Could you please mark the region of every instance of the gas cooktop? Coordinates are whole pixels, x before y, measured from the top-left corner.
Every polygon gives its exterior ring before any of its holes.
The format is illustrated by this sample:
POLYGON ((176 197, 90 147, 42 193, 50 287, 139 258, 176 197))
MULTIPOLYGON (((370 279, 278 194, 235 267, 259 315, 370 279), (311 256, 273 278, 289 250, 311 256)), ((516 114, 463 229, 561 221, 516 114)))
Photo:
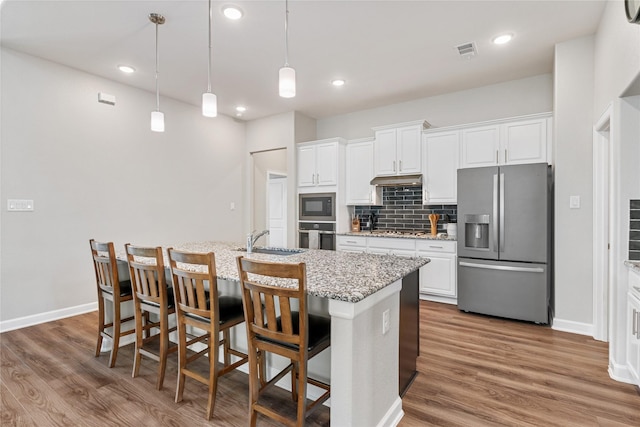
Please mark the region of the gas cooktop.
POLYGON ((426 234, 426 232, 422 230, 374 230, 370 232, 372 234, 390 236, 421 236, 426 234))

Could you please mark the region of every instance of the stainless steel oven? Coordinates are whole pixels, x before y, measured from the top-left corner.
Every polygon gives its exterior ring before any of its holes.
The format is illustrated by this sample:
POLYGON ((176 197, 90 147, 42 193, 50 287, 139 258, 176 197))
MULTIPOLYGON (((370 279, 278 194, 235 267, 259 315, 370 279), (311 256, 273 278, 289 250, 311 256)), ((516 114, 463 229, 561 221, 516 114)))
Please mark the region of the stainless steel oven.
POLYGON ((299 248, 308 248, 330 250, 336 250, 335 223, 325 223, 303 222, 299 222, 299 248))
POLYGON ((336 221, 335 206, 336 193, 312 193, 310 194, 299 194, 299 221, 336 221))

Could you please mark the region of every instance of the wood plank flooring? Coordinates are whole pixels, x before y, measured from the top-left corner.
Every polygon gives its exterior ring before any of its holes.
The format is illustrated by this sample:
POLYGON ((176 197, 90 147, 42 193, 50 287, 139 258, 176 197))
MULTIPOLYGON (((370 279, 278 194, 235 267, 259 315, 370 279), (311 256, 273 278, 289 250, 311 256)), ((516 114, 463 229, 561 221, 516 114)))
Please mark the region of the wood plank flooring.
MULTIPOLYGON (((455 306, 421 301, 421 354, 418 360, 419 375, 403 399, 404 416, 401 427, 426 426, 640 426, 640 396, 635 387, 611 380, 607 373, 607 344, 582 336, 554 331, 547 327, 459 312, 455 306)), ((214 419, 205 421, 206 387, 192 380, 187 382, 183 403, 174 403, 177 355, 170 355, 164 389, 155 391, 156 364, 144 359, 139 378, 131 378, 133 355, 132 345, 121 348, 115 369, 107 368, 108 353, 94 359, 96 313, 89 313, 0 335, 0 362, 1 426, 247 426, 247 375, 241 372, 234 372, 220 379, 214 419)), ((308 418, 307 426, 329 426, 329 408, 323 407, 308 418)), ((289 405, 289 393, 276 389, 271 403, 275 406, 289 405)), ((271 420, 259 418, 259 426, 276 426, 271 420)))

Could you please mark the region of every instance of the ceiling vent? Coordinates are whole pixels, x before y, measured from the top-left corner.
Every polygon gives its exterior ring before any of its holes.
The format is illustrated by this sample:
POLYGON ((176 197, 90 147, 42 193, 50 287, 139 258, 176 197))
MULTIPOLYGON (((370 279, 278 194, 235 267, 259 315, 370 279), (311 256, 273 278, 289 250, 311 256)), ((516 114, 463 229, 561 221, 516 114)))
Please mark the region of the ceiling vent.
POLYGON ((469 43, 464 43, 457 46, 456 47, 457 50, 461 58, 471 59, 472 58, 476 56, 477 52, 475 42, 467 42, 469 43))

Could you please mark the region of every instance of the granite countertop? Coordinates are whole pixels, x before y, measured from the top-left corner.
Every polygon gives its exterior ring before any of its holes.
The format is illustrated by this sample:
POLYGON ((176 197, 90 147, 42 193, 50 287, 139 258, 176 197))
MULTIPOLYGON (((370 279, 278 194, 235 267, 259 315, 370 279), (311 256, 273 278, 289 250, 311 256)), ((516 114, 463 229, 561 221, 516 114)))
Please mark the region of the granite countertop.
POLYGON ((636 271, 636 272, 640 273, 640 261, 636 261, 626 260, 625 259, 624 264, 632 270, 636 271))
MULTIPOLYGON (((314 296, 356 303, 360 301, 416 270, 431 261, 427 258, 409 258, 390 255, 363 254, 324 250, 302 249, 302 252, 291 255, 273 255, 257 253, 248 254, 244 251, 237 250, 244 245, 237 243, 206 241, 202 242, 191 242, 172 246, 176 249, 191 252, 214 252, 218 278, 235 281, 239 280, 237 269, 236 258, 241 255, 252 259, 284 263, 306 262, 307 277, 307 293, 314 296)), ((124 253, 118 253, 118 259, 127 261, 124 253)), ((170 266, 165 252, 165 266, 170 266)))
POLYGON ((445 233, 439 233, 435 236, 428 233, 418 235, 410 234, 400 234, 380 232, 361 231, 359 232, 344 232, 336 233, 337 235, 352 236, 378 237, 389 238, 415 239, 428 240, 442 240, 455 241, 458 239, 454 236, 450 236, 445 233))

